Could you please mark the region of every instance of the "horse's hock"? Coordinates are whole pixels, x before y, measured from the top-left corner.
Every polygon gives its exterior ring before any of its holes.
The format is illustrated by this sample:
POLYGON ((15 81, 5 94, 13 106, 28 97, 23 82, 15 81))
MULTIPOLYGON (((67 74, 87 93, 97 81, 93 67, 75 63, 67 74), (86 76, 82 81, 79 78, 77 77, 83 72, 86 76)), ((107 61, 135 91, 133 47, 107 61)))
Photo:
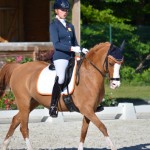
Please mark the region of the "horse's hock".
POLYGON ((13 58, 14 56, 14 58, 18 56, 28 57, 33 59, 34 61, 37 60, 49 62, 52 57, 54 50, 52 42, 23 42, 17 43, 10 42, 6 43, 0 43, 0 69, 6 61, 6 59, 13 58))

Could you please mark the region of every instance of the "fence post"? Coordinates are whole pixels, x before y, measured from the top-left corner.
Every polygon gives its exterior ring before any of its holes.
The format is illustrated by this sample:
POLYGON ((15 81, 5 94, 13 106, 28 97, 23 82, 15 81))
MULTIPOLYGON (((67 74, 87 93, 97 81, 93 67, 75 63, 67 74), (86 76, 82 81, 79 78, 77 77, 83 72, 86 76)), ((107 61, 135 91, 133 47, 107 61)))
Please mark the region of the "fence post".
POLYGON ((124 120, 128 120, 137 119, 135 109, 133 103, 119 103, 118 107, 122 107, 122 114, 120 118, 118 119, 124 120))
POLYGON ((110 24, 109 26, 109 31, 110 43, 112 43, 112 28, 110 24))

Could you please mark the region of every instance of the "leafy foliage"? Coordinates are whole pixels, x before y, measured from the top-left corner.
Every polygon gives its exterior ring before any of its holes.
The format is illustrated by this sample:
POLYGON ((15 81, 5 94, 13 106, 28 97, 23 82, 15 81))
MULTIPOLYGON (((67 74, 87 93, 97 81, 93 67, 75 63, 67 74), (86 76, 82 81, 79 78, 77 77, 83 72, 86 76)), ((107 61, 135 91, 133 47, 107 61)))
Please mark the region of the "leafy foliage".
POLYGON ((10 91, 8 91, 5 93, 4 94, 0 100, 0 110, 12 110, 17 109, 17 107, 14 100, 15 99, 13 93, 10 91))
POLYGON ((107 94, 109 93, 105 94, 105 96, 103 100, 102 101, 101 105, 104 106, 116 106, 118 104, 116 98, 113 98, 112 93, 107 94))
MULTIPOLYGON (((9 91, 6 91, 2 97, 0 99, 0 110, 12 110, 17 109, 17 107, 15 103, 15 98, 11 90, 7 90, 9 91)), ((6 61, 7 63, 11 62, 15 62, 23 64, 24 63, 33 61, 32 60, 32 58, 20 56, 15 57, 7 58, 6 61)))
MULTIPOLYGON (((102 42, 108 41, 112 42, 116 45, 119 45, 125 38, 126 42, 124 54, 125 58, 125 67, 129 66, 135 70, 139 64, 141 62, 145 59, 148 54, 150 54, 150 32, 149 34, 150 27, 146 26, 146 27, 143 25, 149 25, 150 23, 146 17, 150 16, 150 2, 146 1, 138 0, 129 1, 131 0, 106 0, 108 1, 91 0, 85 1, 81 0, 82 5, 81 6, 81 26, 81 39, 82 37, 81 43, 82 47, 92 48, 95 44, 102 42), (134 4, 134 7, 130 7, 133 6, 134 4)), ((144 69, 147 70, 149 67, 150 61, 144 69)))
POLYGON ((11 62, 15 62, 23 64, 24 63, 33 61, 32 58, 28 57, 18 56, 14 57, 8 58, 6 60, 6 63, 11 62))
POLYGON ((123 83, 130 85, 128 84, 133 85, 146 85, 150 86, 150 68, 146 70, 145 70, 141 73, 136 73, 134 69, 132 67, 126 66, 127 67, 123 67, 121 70, 122 82, 125 82, 123 83))
POLYGON ((87 6, 81 5, 81 14, 82 22, 84 22, 84 24, 88 25, 92 23, 96 24, 98 23, 112 25, 110 26, 115 27, 119 28, 118 27, 123 30, 124 29, 126 29, 131 31, 135 28, 130 25, 123 23, 126 22, 130 21, 129 19, 125 18, 117 18, 117 17, 113 15, 113 11, 110 9, 102 10, 100 11, 92 7, 92 5, 87 6))

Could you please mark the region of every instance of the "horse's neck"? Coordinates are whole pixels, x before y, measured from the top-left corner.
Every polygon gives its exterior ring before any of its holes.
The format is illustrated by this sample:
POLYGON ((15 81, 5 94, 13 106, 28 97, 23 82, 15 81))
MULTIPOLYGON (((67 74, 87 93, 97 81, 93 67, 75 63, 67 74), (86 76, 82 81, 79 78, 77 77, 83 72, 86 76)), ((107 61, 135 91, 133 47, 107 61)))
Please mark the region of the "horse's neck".
POLYGON ((86 58, 85 58, 81 67, 82 73, 83 78, 86 78, 83 80, 87 80, 88 83, 90 81, 91 84, 88 86, 94 86, 95 89, 95 86, 97 90, 103 86, 104 86, 104 76, 106 73, 104 68, 105 66, 105 60, 107 56, 108 51, 110 44, 108 43, 103 43, 97 46, 97 50, 96 51, 96 47, 92 49, 91 50, 86 56, 86 58))
POLYGON ((104 94, 103 95, 104 89, 104 77, 91 65, 87 62, 83 62, 82 66, 81 64, 80 72, 80 76, 79 85, 76 90, 78 91, 79 89, 79 93, 77 94, 77 98, 78 96, 80 97, 80 101, 82 100, 84 101, 85 99, 87 103, 87 101, 90 103, 96 104, 96 103, 98 104, 100 100, 100 96, 101 98, 104 94))
POLYGON ((88 57, 84 60, 83 64, 83 68, 87 69, 87 72, 93 72, 93 75, 99 74, 98 78, 100 76, 104 77, 103 76, 106 74, 105 69, 105 61, 107 53, 106 52, 103 54, 104 53, 100 54, 96 53, 92 56, 86 56, 88 57))
MULTIPOLYGON (((85 59, 83 62, 82 66, 81 67, 81 80, 83 79, 86 85, 91 88, 95 89, 96 91, 104 85, 103 82, 104 84, 104 79, 103 75, 104 73, 105 74, 104 72, 103 65, 99 66, 97 66, 99 65, 95 63, 93 59, 93 62, 92 60, 88 61, 88 59, 85 59), (103 74, 102 74, 92 65, 89 63, 91 62, 101 71, 102 71, 103 74)), ((103 60, 99 60, 99 63, 101 64, 103 61, 103 60), (102 61, 101 63, 100 61, 101 61, 102 61)))
POLYGON ((94 64, 104 75, 105 73, 104 69, 103 67, 104 63, 107 53, 107 46, 104 50, 98 49, 98 51, 94 51, 94 49, 89 52, 84 60, 82 64, 79 72, 80 76, 79 84, 76 88, 77 93, 76 91, 77 96, 76 97, 80 96, 80 102, 82 99, 84 103, 84 100, 89 101, 87 102, 95 104, 97 103, 101 100, 104 95, 104 76, 93 66, 94 64), (92 66, 91 63, 93 64, 92 66))

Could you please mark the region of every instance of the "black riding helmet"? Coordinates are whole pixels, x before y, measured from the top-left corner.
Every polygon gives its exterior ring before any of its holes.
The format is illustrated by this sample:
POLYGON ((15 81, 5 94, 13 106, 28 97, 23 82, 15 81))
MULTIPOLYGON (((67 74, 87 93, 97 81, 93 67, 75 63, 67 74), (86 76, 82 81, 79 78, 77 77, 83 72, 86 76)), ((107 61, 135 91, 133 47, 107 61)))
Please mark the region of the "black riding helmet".
POLYGON ((70 5, 68 1, 69 0, 55 0, 54 5, 54 9, 64 9, 69 10, 70 9, 70 5))

